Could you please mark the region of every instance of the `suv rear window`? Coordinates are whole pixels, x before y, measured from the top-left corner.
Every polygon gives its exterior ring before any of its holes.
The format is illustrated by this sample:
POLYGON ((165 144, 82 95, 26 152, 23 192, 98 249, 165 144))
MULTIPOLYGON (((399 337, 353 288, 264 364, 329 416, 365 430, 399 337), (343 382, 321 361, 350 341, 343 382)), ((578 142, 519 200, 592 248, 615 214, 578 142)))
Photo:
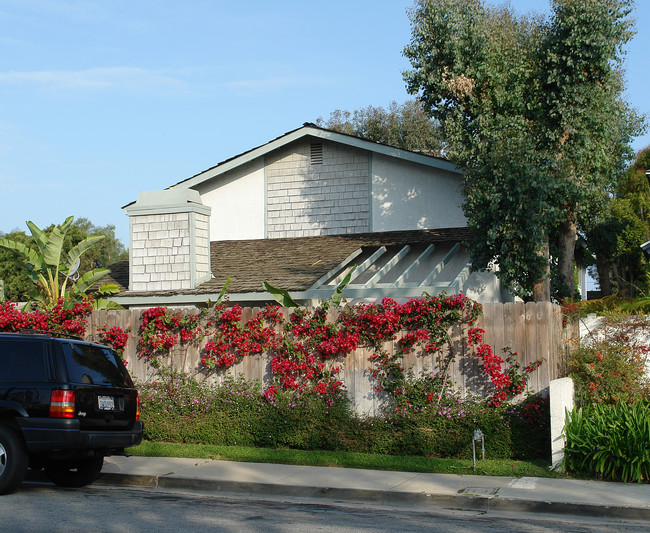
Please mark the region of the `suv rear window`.
POLYGON ((47 381, 44 351, 44 342, 40 340, 33 340, 5 338, 0 338, 0 382, 42 382, 47 381))
POLYGON ((117 354, 109 348, 79 343, 63 343, 63 350, 65 357, 70 381, 74 383, 83 384, 110 385, 116 387, 132 387, 132 382, 125 368, 118 359, 117 354))

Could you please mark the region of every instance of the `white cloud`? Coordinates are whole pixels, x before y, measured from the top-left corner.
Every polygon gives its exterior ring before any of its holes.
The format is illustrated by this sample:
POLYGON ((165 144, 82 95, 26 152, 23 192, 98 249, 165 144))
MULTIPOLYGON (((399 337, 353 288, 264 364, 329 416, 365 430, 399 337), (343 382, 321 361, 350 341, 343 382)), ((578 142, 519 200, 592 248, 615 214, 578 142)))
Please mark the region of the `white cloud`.
POLYGON ((79 18, 86 19, 99 17, 102 12, 100 4, 85 0, 70 0, 66 1, 60 0, 0 0, 0 7, 12 9, 17 8, 22 10, 26 13, 32 12, 41 15, 46 14, 50 16, 55 15, 62 15, 71 18, 79 18))
POLYGON ((151 90, 153 88, 169 91, 185 91, 190 86, 184 81, 176 78, 162 72, 132 67, 113 67, 111 68, 95 68, 75 71, 53 70, 47 71, 21 72, 16 71, 0 72, 0 85, 30 85, 55 90, 76 90, 85 91, 92 90, 121 89, 129 91, 151 90))
POLYGON ((25 42, 17 39, 14 39, 3 36, 0 36, 0 43, 4 45, 13 46, 26 46, 25 42))

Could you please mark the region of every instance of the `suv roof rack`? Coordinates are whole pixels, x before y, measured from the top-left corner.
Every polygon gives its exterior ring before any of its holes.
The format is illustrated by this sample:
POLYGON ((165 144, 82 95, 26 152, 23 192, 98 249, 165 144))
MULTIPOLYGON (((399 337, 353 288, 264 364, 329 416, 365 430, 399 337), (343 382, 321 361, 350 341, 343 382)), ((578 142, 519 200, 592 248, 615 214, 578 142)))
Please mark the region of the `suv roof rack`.
POLYGON ((17 333, 28 335, 39 335, 55 337, 60 338, 68 338, 76 340, 83 340, 80 336, 67 333, 49 330, 44 330, 32 328, 22 329, 17 333))

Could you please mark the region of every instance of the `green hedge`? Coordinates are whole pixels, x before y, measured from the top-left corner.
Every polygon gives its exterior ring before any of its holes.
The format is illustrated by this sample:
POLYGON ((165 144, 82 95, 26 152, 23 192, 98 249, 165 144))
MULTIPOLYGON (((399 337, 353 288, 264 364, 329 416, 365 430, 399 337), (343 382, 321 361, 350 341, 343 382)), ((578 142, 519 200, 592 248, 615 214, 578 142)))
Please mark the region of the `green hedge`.
MULTIPOLYGON (((534 399, 518 407, 507 406, 491 407, 477 399, 460 400, 451 389, 437 399, 411 407, 401 408, 377 417, 359 417, 354 414, 345 395, 323 395, 281 391, 271 398, 263 396, 260 383, 229 379, 219 387, 202 384, 176 373, 157 383, 141 384, 142 418, 145 424, 145 438, 156 441, 318 450, 345 451, 452 458, 471 458, 474 429, 481 429, 485 435, 486 458, 549 459, 550 438, 547 402, 542 399, 534 399)), ((416 379, 414 389, 421 388, 416 379)))

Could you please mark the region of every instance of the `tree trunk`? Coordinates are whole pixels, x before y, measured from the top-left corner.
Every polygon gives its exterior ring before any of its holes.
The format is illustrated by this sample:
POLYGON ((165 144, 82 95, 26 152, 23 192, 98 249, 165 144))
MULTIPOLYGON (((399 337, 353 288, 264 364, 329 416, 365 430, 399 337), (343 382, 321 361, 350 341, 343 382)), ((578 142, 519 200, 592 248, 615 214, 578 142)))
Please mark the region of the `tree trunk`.
POLYGON ((565 286, 563 292, 568 296, 572 298, 575 294, 574 265, 575 246, 577 231, 577 222, 573 220, 568 220, 560 225, 558 241, 559 247, 558 268, 559 266, 560 279, 565 286))
POLYGON ((545 269, 544 274, 535 284, 533 288, 533 300, 536 302, 547 301, 551 301, 550 286, 550 255, 548 239, 539 252, 540 255, 544 257, 547 265, 545 269))
POLYGON ((612 289, 621 296, 623 296, 625 289, 625 281, 623 277, 619 271, 618 264, 614 263, 612 266, 612 271, 614 283, 615 288, 612 289))
POLYGON ((609 261, 599 260, 597 257, 596 265, 598 277, 598 281, 600 289, 601 297, 608 296, 612 294, 612 285, 610 277, 611 265, 609 261))

